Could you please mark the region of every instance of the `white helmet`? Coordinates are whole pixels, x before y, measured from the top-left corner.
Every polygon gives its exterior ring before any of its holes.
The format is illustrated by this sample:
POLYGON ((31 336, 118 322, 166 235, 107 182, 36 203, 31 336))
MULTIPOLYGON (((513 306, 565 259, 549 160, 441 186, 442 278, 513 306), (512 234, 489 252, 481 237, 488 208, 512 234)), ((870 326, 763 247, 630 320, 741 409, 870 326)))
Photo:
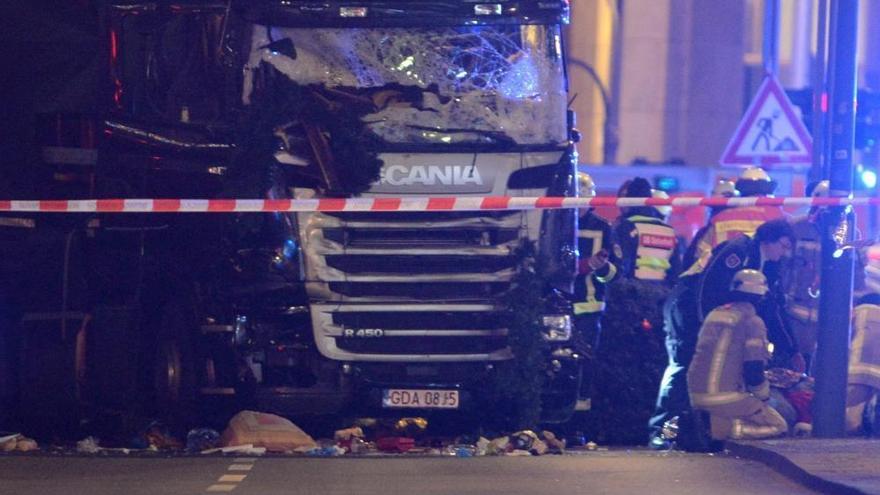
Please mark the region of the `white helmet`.
POLYGON ((578 172, 577 177, 579 193, 579 197, 591 198, 596 196, 596 187, 592 177, 588 174, 584 172, 578 172))
POLYGON ((736 273, 730 285, 730 290, 762 296, 768 292, 768 287, 767 280, 764 274, 760 271, 752 269, 743 269, 736 273))
POLYGON ((736 188, 735 182, 730 180, 724 179, 719 179, 714 186, 711 192, 711 196, 716 197, 735 197, 739 196, 739 192, 736 188))
POLYGON ((742 196, 748 197, 757 196, 768 196, 772 195, 777 186, 776 182, 772 180, 765 170, 759 167, 751 166, 743 170, 736 182, 736 188, 742 196))
POLYGON ((765 170, 760 167, 750 166, 743 170, 738 179, 745 180, 764 181, 768 182, 772 180, 765 170))
POLYGON ((811 198, 830 197, 830 180, 821 180, 813 186, 810 196, 811 198))
MULTIPOLYGON (((671 214, 672 210, 672 205, 655 205, 654 207, 665 219, 671 214)), ((670 199, 669 195, 664 191, 659 189, 651 189, 651 194, 652 198, 659 199, 670 199)))
POLYGON ((864 271, 865 273, 865 284, 867 288, 876 293, 880 293, 880 245, 871 245, 866 252, 866 259, 864 271))

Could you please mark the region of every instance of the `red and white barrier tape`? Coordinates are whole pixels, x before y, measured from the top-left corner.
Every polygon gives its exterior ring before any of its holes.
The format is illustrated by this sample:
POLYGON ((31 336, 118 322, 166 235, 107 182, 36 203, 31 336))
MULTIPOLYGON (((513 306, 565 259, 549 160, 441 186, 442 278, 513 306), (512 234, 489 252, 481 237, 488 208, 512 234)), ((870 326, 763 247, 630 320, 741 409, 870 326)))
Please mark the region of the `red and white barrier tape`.
POLYGON ((492 197, 438 197, 335 198, 290 200, 254 199, 102 199, 72 200, 0 200, 0 212, 91 213, 183 213, 274 212, 309 212, 468 211, 555 209, 597 207, 671 206, 676 207, 721 206, 820 206, 880 204, 880 198, 812 198, 808 197, 764 198, 682 197, 672 199, 597 197, 593 198, 523 197, 496 196, 492 197))

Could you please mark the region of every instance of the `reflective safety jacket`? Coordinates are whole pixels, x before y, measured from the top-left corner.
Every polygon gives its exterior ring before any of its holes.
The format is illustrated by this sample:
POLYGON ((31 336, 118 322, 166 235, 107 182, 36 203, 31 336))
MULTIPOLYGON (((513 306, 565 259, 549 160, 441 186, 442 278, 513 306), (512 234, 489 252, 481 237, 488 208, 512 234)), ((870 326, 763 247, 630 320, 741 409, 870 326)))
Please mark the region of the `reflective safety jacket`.
POLYGON ((786 299, 787 312, 794 320, 808 326, 816 326, 818 321, 821 257, 821 239, 817 221, 804 216, 791 224, 796 237, 795 250, 786 270, 783 270, 784 288, 786 299))
POLYGON ((728 297, 731 282, 737 271, 747 268, 759 270, 767 277, 769 291, 759 304, 758 311, 767 328, 770 340, 774 345, 774 362, 785 364, 798 349, 796 338, 785 315, 785 298, 781 288, 780 273, 781 269, 780 262, 762 261, 759 242, 747 236, 741 236, 716 247, 704 271, 697 278, 697 314, 701 320, 705 319, 711 310, 725 302, 728 297))
POLYGON ((685 274, 697 273, 703 269, 711 256, 713 249, 724 242, 743 235, 752 237, 759 226, 767 221, 783 217, 785 214, 780 207, 758 206, 731 207, 720 212, 711 219, 708 227, 699 238, 695 237, 692 242, 696 244, 694 256, 695 262, 690 266, 685 266, 685 274))
POLYGON ((578 218, 578 249, 580 258, 578 266, 578 275, 575 282, 575 299, 574 314, 597 313, 604 311, 605 307, 605 285, 617 276, 616 258, 613 256, 612 235, 611 225, 606 221, 591 211, 578 218), (598 271, 593 271, 586 261, 603 249, 609 253, 609 261, 607 265, 598 271))
POLYGON ((688 370, 687 379, 689 393, 693 407, 724 405, 747 398, 749 392, 764 388, 767 384, 765 379, 761 385, 747 387, 744 375, 745 363, 752 361, 765 363, 769 358, 767 332, 763 322, 752 305, 745 302, 735 302, 720 306, 712 311, 705 320, 700 330, 695 353, 688 370))
POLYGON ((627 217, 619 221, 614 230, 615 238, 614 254, 621 260, 619 268, 624 277, 652 281, 671 281, 677 274, 680 262, 678 258, 677 241, 673 228, 658 218, 651 216, 636 214, 627 217))
POLYGON ((880 296, 873 294, 862 299, 867 301, 855 307, 853 313, 853 337, 850 349, 848 376, 848 383, 866 385, 880 390, 880 296))

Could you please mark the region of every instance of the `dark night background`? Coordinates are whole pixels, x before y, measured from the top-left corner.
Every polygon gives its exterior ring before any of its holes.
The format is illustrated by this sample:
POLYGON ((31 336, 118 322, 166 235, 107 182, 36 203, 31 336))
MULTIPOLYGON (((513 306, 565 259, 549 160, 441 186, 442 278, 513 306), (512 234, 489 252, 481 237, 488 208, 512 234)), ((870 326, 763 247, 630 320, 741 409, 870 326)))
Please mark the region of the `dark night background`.
POLYGON ((40 114, 59 112, 74 114, 88 114, 96 111, 96 93, 100 60, 98 20, 96 2, 85 0, 7 0, 0 3, 0 93, 2 97, 2 118, 0 122, 0 197, 17 199, 40 198, 47 197, 46 186, 53 172, 40 163, 36 125, 40 114))

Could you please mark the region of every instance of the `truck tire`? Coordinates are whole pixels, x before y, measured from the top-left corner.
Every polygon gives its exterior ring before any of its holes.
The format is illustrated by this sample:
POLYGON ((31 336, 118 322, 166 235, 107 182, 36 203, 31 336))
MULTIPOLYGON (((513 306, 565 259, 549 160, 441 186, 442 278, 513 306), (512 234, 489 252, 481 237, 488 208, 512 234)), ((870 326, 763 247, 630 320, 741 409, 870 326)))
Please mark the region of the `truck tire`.
POLYGON ((79 428, 81 420, 86 417, 85 388, 86 351, 85 347, 88 318, 80 320, 70 320, 67 335, 63 335, 57 329, 32 326, 25 327, 22 333, 19 357, 20 367, 18 374, 20 395, 18 402, 18 417, 26 433, 43 439, 76 439, 80 434, 79 428))
POLYGON ((198 361, 194 332, 196 327, 195 312, 187 302, 171 300, 164 308, 161 315, 155 356, 154 381, 157 413, 160 418, 175 430, 185 433, 187 428, 192 427, 198 419, 197 395, 198 389, 198 361))

